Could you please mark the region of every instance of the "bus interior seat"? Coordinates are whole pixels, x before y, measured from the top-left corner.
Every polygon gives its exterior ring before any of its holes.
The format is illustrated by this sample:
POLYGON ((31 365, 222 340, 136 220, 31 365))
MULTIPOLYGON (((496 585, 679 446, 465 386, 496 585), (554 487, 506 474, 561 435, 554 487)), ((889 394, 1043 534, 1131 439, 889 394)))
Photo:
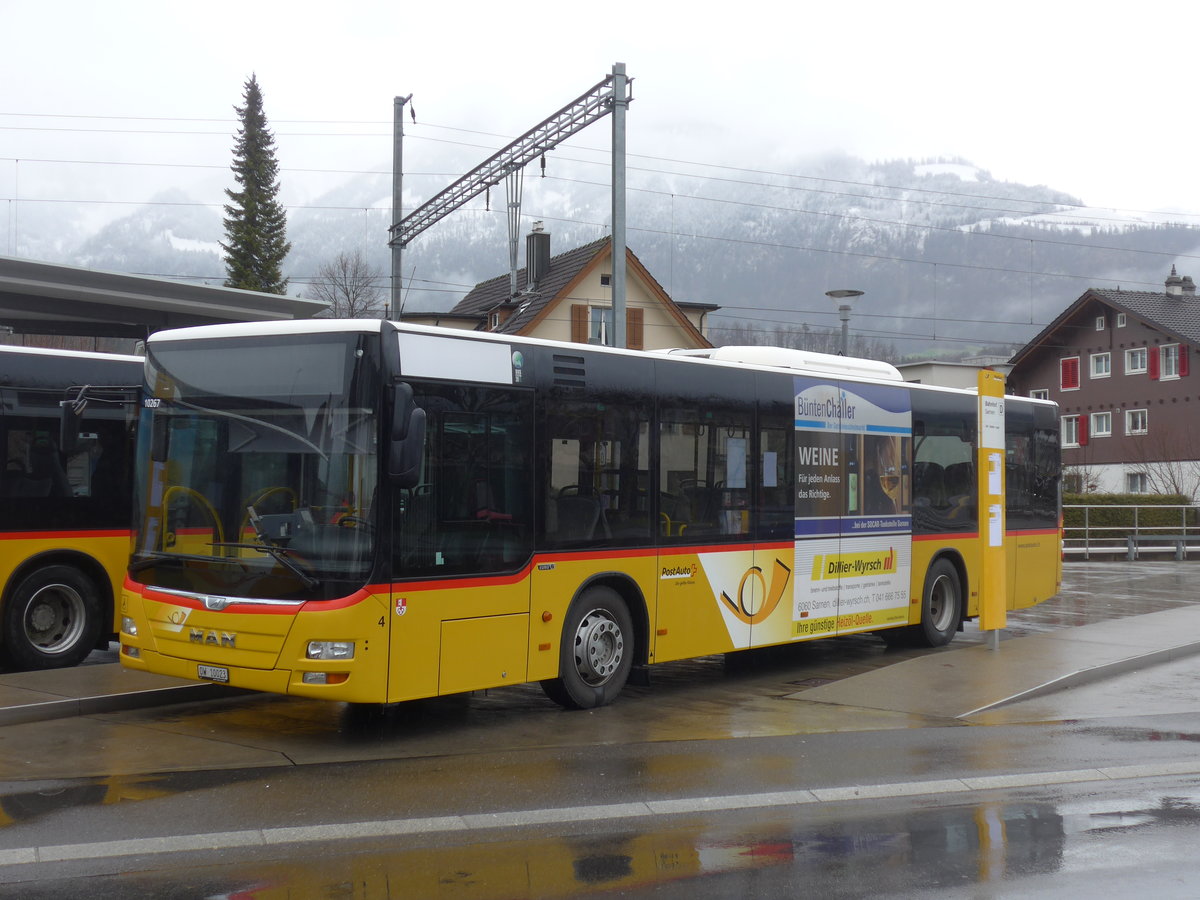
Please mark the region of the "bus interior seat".
POLYGON ((581 494, 570 494, 556 498, 558 538, 567 541, 588 540, 596 536, 597 529, 602 523, 602 510, 598 498, 581 494))
POLYGON ((914 478, 913 491, 915 500, 926 500, 930 506, 940 507, 945 505, 945 495, 944 472, 943 468, 938 462, 918 461, 914 463, 914 478))
POLYGON ((678 536, 682 534, 690 523, 692 517, 690 504, 686 497, 666 492, 660 492, 659 498, 660 522, 665 536, 678 536))
POLYGON ((973 465, 968 462, 950 464, 945 469, 945 492, 949 498, 961 495, 969 495, 974 493, 974 484, 973 465))

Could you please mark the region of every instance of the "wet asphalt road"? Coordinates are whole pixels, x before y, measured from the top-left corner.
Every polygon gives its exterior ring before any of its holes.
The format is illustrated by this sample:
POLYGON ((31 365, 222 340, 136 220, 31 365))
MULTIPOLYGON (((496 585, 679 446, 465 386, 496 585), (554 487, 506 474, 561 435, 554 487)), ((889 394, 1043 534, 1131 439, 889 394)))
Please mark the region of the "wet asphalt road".
MULTIPOLYGON (((459 896, 780 896, 803 886, 822 896, 1020 896, 1081 896, 1100 885, 1134 884, 1147 859, 1155 862, 1160 896, 1193 896, 1195 877, 1182 847, 1194 848, 1200 781, 1193 773, 1159 779, 1131 778, 1127 767, 1194 763, 1200 736, 1200 660, 1183 660, 1072 691, 1070 698, 1041 698, 1013 705, 986 728, 850 708, 799 717, 794 692, 889 665, 920 651, 890 652, 875 638, 857 636, 753 655, 730 666, 717 657, 658 668, 652 686, 631 688, 614 706, 588 713, 562 713, 531 687, 411 704, 381 714, 273 697, 247 697, 5 729, 0 752, 16 743, 28 752, 27 776, 0 782, 0 855, 31 847, 85 846, 78 857, 0 866, 2 896, 74 896, 88 873, 88 896, 459 896), (910 796, 808 801, 801 793, 873 784, 918 786, 910 796), (314 841, 240 845, 236 836, 296 827, 311 827, 314 841), (202 834, 206 850, 144 855, 155 839, 202 834), (1014 778, 1005 790, 968 790, 975 779, 1014 778), (134 855, 98 850, 98 841, 128 840, 134 855), (473 817, 474 829, 441 824, 447 815, 473 817), (503 826, 487 827, 488 816, 526 811, 503 826), (1108 767, 1113 780, 1067 776, 1108 767), (918 787, 962 778, 941 793, 918 787), (557 827, 532 812, 560 811, 557 827), (649 798, 665 805, 648 815, 641 807, 649 798)), ((1060 598, 1010 618, 1009 636, 1020 636, 1196 603, 1191 564, 1072 563, 1060 598)), ((952 647, 983 640, 971 627, 952 647)))

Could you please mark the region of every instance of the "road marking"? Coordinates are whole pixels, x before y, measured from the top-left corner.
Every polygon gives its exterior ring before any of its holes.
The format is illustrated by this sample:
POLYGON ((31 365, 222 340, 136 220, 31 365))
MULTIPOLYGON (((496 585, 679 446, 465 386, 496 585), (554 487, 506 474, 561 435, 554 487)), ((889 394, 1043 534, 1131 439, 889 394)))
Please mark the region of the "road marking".
POLYGON ((1051 772, 1038 772, 897 783, 632 802, 590 806, 509 811, 463 815, 306 826, 295 826, 21 848, 0 849, 0 867, 22 865, 236 848, 277 846, 308 842, 322 842, 577 823, 592 823, 602 819, 650 818, 674 815, 942 794, 973 793, 988 790, 1185 775, 1200 775, 1200 761, 1118 766, 1051 772))

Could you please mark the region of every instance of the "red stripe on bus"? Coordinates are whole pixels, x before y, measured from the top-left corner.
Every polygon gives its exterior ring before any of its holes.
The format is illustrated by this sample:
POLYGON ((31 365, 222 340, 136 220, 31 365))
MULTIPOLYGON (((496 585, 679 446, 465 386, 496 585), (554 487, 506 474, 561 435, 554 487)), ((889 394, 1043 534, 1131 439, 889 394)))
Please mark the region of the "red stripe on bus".
POLYGON ((11 540, 58 540, 82 538, 129 537, 131 533, 128 529, 124 530, 116 529, 95 530, 63 531, 0 532, 0 539, 11 540))
MULTIPOLYGON (((365 587, 347 596, 326 601, 283 601, 289 605, 271 606, 263 606, 250 601, 240 603, 234 600, 220 611, 228 613, 274 615, 295 615, 308 605, 315 605, 315 611, 336 610, 356 605, 369 599, 373 594, 371 587, 365 587)), ((144 598, 202 611, 206 608, 203 602, 194 598, 174 594, 136 583, 126 578, 126 589, 141 594, 144 598)))

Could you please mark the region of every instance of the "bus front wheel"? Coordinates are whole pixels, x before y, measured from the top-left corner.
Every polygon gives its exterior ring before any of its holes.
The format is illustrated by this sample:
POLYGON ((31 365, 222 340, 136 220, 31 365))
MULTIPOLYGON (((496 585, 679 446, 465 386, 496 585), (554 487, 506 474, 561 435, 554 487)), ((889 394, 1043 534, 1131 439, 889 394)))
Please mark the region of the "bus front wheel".
POLYGON ((21 580, 6 602, 3 612, 3 641, 4 661, 9 667, 21 670, 35 670, 74 666, 83 661, 97 644, 101 628, 101 604, 99 594, 92 581, 76 569, 66 565, 52 565, 33 571, 21 580))
POLYGON ((559 677, 540 682, 543 690, 551 700, 568 709, 590 709, 608 704, 618 696, 628 679, 634 652, 632 619, 620 595, 609 587, 597 586, 588 589, 572 603, 564 623, 560 653, 559 677))

